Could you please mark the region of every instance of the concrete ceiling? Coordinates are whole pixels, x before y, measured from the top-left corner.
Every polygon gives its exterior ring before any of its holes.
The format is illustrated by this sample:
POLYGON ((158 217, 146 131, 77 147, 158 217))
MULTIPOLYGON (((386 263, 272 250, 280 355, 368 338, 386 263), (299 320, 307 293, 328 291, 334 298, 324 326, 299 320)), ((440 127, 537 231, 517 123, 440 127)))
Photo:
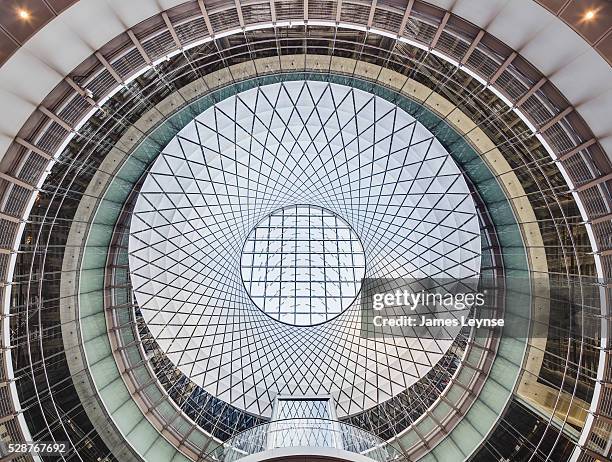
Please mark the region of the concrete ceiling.
MULTIPOLYGON (((7 48, 0 53, 6 60, 0 71, 0 106, 12 109, 0 115, 0 158, 21 127, 47 94, 80 63, 113 38, 144 20, 181 3, 185 0, 81 0, 68 7, 72 0, 26 0, 19 2, 8 0, 0 5, 0 48, 6 43, 13 47, 12 52, 7 48), (20 6, 31 11, 30 25, 26 27, 16 19, 20 6)), ((612 17, 610 2, 605 0, 573 1, 544 1, 546 8, 532 0, 428 0, 432 4, 447 9, 489 32, 517 50, 554 83, 583 117, 608 153, 612 154, 612 78, 612 67, 591 44, 606 45, 610 40, 610 28, 612 17), (584 9, 599 8, 596 19, 601 25, 586 25, 570 27, 568 20, 577 21, 584 9), (589 38, 590 44, 577 34, 576 29, 589 38)))

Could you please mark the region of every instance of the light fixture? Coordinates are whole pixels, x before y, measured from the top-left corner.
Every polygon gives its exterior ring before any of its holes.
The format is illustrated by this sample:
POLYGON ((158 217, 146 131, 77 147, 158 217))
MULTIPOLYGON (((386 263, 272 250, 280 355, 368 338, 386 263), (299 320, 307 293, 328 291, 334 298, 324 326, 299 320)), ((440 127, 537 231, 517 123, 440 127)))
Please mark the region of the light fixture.
POLYGON ((29 11, 23 8, 18 10, 18 14, 19 16, 22 20, 26 20, 30 19, 31 15, 29 11))
POLYGON ((594 10, 588 10, 584 15, 584 20, 589 21, 595 18, 596 14, 596 11, 594 10))

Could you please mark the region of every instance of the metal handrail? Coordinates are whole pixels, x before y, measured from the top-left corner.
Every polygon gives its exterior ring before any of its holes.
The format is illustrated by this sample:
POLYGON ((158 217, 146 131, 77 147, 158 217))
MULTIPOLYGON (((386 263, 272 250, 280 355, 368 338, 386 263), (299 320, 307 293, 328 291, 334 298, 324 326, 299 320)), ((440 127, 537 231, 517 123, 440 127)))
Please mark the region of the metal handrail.
POLYGON ((208 453, 206 460, 214 461, 233 462, 252 454, 261 453, 272 449, 297 447, 306 448, 331 448, 340 449, 367 457, 377 462, 402 461, 406 460, 401 451, 390 443, 363 429, 335 420, 319 418, 292 418, 271 421, 251 428, 235 435, 208 453))

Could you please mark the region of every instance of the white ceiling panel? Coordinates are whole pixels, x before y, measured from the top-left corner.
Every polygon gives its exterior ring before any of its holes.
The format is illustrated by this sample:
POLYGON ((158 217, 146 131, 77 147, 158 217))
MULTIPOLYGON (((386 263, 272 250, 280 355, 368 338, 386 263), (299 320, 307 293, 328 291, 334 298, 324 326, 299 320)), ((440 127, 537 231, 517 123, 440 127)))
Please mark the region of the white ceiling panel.
MULTIPOLYGON (((498 38, 512 48, 519 51, 536 36, 539 32, 547 27, 553 21, 562 22, 553 16, 543 8, 531 0, 513 0, 507 4, 497 15, 488 26, 486 30, 498 38)), ((491 7, 483 4, 483 10, 487 10, 491 7)), ((484 24, 477 24, 480 26, 487 26, 484 24)), ((554 42, 548 45, 554 46, 554 42)))
MULTIPOLYGON (((160 2, 149 0, 111 0, 104 2, 97 0, 81 0, 78 4, 68 9, 48 24, 11 57, 0 70, 0 106, 12 108, 0 114, 0 127, 4 136, 12 139, 40 101, 63 79, 62 73, 66 73, 89 56, 93 49, 112 39, 120 32, 167 8, 180 4, 183 0, 165 0, 160 2)), ((476 0, 437 0, 429 3, 445 8, 454 7, 454 11, 487 30, 515 49, 523 50, 534 65, 545 73, 555 72, 553 81, 560 82, 560 88, 571 103, 578 106, 591 96, 604 95, 608 87, 600 83, 585 85, 585 80, 569 76, 588 76, 602 82, 612 82, 612 70, 605 60, 596 53, 589 51, 589 60, 579 59, 580 51, 588 48, 583 39, 558 18, 531 0, 494 1, 476 0)), ((583 114, 588 124, 597 127, 597 133, 609 133, 612 128, 612 117, 603 122, 598 111, 584 110, 583 114)), ((600 102, 607 110, 607 99, 600 102)), ((0 159, 6 150, 1 149, 0 159)))

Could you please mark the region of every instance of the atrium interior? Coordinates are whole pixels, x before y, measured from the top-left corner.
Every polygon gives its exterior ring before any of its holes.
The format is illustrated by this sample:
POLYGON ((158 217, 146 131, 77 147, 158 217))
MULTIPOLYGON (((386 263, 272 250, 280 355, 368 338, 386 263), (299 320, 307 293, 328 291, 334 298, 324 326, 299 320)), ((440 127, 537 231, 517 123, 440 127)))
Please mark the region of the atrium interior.
POLYGON ((603 0, 3 0, 0 7, 0 461, 159 462, 350 461, 365 462, 612 461, 612 1, 603 0))

